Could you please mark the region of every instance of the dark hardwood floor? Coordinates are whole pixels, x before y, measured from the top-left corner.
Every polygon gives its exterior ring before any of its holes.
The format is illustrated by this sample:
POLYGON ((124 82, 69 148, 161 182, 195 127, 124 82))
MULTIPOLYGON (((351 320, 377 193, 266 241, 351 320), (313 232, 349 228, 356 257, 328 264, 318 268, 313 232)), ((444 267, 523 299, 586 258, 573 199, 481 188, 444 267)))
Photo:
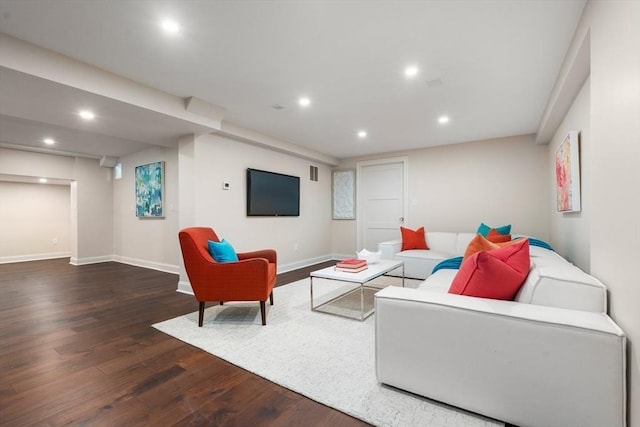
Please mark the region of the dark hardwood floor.
MULTIPOLYGON (((232 426, 362 426, 367 424, 272 383, 152 328, 151 324, 198 310, 194 297, 176 292, 177 275, 112 262, 75 267, 68 264, 68 258, 0 265, 0 424, 4 426, 79 426, 187 425, 232 426)), ((279 275, 278 286, 306 277, 310 270, 324 265, 279 275)))

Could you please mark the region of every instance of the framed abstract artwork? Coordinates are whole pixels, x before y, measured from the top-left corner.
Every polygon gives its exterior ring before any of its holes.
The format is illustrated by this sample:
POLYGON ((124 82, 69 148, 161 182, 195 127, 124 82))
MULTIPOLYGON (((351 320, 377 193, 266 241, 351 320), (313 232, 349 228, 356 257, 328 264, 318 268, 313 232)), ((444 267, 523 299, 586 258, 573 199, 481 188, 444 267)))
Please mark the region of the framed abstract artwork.
POLYGON ((332 218, 337 220, 354 219, 356 215, 355 206, 355 169, 349 169, 347 170, 339 170, 333 171, 332 191, 333 197, 333 213, 332 218))
POLYGON ((555 166, 557 197, 557 212, 579 212, 581 209, 580 168, 579 131, 570 131, 565 138, 556 151, 555 156, 555 166))
POLYGON ((164 183, 164 162, 160 161, 135 167, 135 185, 136 207, 136 216, 142 218, 160 218, 164 217, 163 203, 164 183))

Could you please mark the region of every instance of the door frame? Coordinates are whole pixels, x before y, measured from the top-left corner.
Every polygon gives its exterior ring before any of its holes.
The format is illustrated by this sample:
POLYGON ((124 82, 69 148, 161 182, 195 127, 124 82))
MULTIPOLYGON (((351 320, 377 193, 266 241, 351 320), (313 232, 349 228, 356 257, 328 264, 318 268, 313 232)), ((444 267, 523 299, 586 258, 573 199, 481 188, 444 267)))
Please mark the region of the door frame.
POLYGON ((357 251, 361 250, 363 245, 362 216, 363 214, 362 209, 363 203, 362 199, 363 195, 362 187, 363 177, 363 168, 370 166, 381 165, 395 163, 403 163, 403 200, 404 224, 408 223, 409 206, 408 201, 408 157, 403 156, 401 157, 395 157, 372 160, 360 161, 356 162, 356 217, 357 239, 357 251))

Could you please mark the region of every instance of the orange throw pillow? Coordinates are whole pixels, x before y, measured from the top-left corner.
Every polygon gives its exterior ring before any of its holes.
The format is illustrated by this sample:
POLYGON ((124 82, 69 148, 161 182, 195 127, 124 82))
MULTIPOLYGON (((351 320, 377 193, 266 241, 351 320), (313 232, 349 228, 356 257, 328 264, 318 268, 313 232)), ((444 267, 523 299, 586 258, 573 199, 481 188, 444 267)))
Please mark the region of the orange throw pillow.
POLYGON ((464 260, 449 289, 449 293, 478 297, 505 300, 513 300, 529 273, 530 265, 529 243, 527 239, 522 239, 515 243, 495 250, 477 252, 464 260))
POLYGON ((511 241, 512 238, 510 234, 504 235, 500 233, 494 228, 487 233, 486 239, 494 243, 502 243, 511 241))
POLYGON ((470 256, 477 252, 498 249, 500 246, 497 244, 490 241, 478 233, 470 242, 467 247, 462 260, 466 260, 470 256))
POLYGON ((424 227, 421 227, 416 230, 412 230, 401 226, 400 229, 402 237, 402 251, 406 250, 417 249, 429 249, 426 242, 425 232, 424 227))
POLYGON ((500 242, 496 243, 489 240, 478 233, 470 242, 467 247, 463 256, 463 260, 467 258, 473 254, 480 251, 488 251, 515 244, 526 238, 520 238, 513 240, 509 240, 504 242, 500 242))

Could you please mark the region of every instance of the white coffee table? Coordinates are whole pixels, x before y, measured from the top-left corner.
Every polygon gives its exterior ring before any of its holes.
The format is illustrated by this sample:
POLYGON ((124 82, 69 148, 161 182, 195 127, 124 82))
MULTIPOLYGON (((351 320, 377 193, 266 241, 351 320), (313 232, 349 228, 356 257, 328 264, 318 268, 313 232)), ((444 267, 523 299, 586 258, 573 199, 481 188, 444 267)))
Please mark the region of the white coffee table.
POLYGON ((365 310, 365 299, 364 295, 367 290, 378 290, 382 288, 370 285, 370 282, 379 277, 399 268, 402 268, 402 284, 403 288, 405 284, 404 269, 404 262, 392 260, 381 260, 374 264, 369 264, 367 269, 356 273, 346 272, 340 270, 336 270, 334 266, 311 272, 310 277, 311 307, 311 311, 319 311, 340 316, 357 319, 363 321, 374 312, 373 304, 365 310), (314 278, 357 284, 358 285, 324 302, 314 305, 314 278), (335 306, 340 300, 344 300, 358 291, 360 291, 359 312, 354 315, 344 312, 338 312, 329 308, 335 306))

